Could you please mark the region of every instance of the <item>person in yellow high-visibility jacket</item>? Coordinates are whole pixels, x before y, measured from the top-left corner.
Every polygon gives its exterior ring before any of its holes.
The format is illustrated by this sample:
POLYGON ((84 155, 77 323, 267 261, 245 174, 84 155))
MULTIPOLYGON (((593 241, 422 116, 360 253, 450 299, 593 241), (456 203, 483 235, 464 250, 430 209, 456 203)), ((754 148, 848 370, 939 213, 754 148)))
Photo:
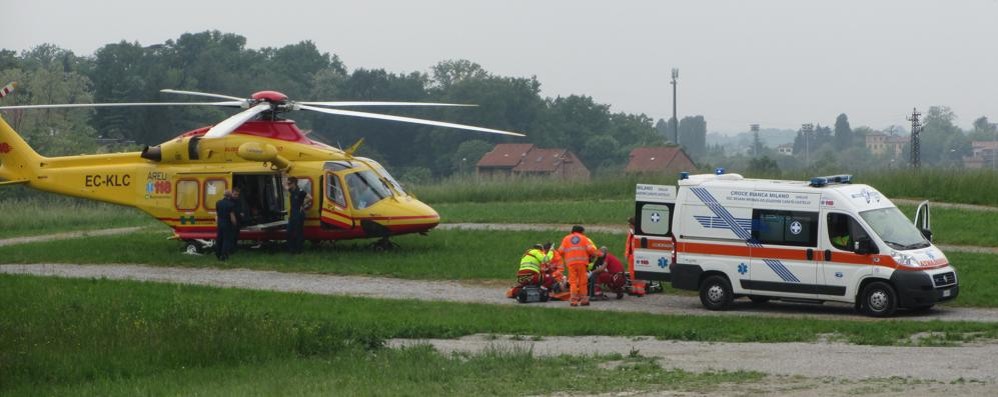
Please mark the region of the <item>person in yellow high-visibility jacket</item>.
POLYGON ((545 274, 545 267, 544 263, 547 257, 542 245, 538 244, 527 250, 521 259, 519 268, 516 275, 517 279, 517 285, 507 291, 507 297, 512 298, 516 297, 523 287, 533 285, 539 286, 543 288, 550 289, 554 279, 545 274))

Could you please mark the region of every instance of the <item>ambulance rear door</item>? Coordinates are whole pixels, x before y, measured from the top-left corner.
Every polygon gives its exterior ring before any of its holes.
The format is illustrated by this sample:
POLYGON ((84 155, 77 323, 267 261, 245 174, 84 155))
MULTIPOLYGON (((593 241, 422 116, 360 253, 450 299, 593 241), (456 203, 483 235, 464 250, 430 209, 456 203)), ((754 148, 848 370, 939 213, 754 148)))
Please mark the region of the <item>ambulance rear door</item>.
POLYGON ((675 241, 672 234, 673 216, 675 207, 676 191, 676 186, 639 184, 636 186, 635 205, 635 212, 634 239, 631 243, 634 248, 634 263, 635 277, 640 280, 657 281, 670 281, 670 266, 674 259, 674 253, 675 241))

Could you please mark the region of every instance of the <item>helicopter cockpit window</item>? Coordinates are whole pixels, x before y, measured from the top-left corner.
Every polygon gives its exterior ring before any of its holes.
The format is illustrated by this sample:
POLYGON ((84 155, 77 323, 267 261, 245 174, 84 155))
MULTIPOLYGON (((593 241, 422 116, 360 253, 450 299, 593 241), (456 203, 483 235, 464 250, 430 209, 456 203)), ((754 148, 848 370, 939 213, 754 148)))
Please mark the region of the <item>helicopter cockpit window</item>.
POLYGON ((369 207, 381 200, 391 196, 391 192, 377 176, 374 172, 367 170, 346 175, 346 182, 354 208, 359 209, 364 209, 369 207))
POLYGON ((387 171, 383 166, 376 162, 372 161, 371 163, 375 166, 377 171, 387 179, 387 180, 397 192, 404 195, 406 194, 401 184, 393 177, 387 171))
POLYGON ((325 169, 329 171, 339 171, 353 168, 354 165, 348 161, 331 161, 325 163, 325 169))

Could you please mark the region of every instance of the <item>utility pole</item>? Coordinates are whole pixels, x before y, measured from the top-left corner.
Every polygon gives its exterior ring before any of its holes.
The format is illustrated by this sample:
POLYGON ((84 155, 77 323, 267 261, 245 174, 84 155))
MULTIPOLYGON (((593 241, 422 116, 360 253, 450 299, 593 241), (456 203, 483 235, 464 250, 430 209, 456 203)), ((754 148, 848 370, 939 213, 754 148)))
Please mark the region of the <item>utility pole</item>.
POLYGON ((673 88, 673 122, 674 142, 679 145, 678 116, 677 118, 677 80, 679 75, 678 68, 673 68, 671 76, 672 76, 671 84, 673 88))
POLYGON ((923 127, 919 119, 921 115, 917 110, 917 108, 914 108, 911 116, 906 119, 911 122, 911 136, 910 140, 911 154, 911 166, 916 169, 920 168, 920 145, 919 134, 923 127))
POLYGON ((809 166, 809 143, 811 132, 813 131, 814 125, 811 123, 806 123, 802 125, 801 129, 803 133, 805 141, 805 166, 809 166))
POLYGON ((753 144, 752 142, 753 157, 758 157, 758 148, 760 140, 759 139, 759 124, 750 124, 750 131, 753 132, 753 144))

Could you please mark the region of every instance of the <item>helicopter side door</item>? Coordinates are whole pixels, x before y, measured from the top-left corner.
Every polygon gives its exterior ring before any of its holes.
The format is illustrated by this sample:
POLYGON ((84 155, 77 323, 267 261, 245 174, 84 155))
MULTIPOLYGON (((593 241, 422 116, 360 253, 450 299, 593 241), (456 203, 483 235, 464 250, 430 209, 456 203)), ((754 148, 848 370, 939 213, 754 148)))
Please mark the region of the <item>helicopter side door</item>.
POLYGON ((324 187, 324 192, 321 204, 321 214, 320 216, 322 223, 328 227, 344 229, 350 229, 355 226, 344 188, 342 176, 335 172, 325 171, 323 179, 324 187))

